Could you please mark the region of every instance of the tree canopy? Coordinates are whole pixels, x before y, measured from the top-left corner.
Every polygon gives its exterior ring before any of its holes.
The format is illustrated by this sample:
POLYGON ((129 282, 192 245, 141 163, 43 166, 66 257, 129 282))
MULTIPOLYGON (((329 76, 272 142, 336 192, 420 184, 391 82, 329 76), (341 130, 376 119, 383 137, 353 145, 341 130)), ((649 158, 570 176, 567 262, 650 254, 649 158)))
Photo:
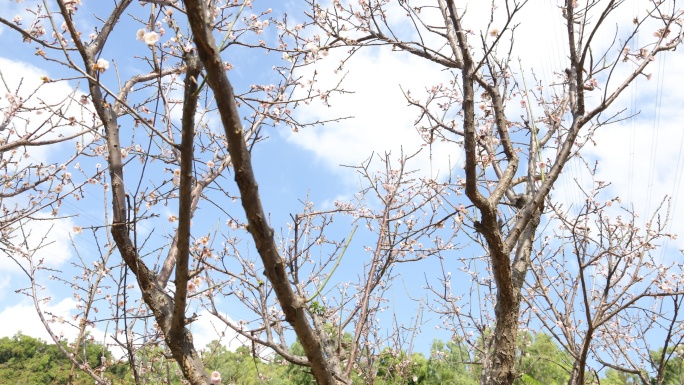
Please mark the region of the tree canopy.
POLYGON ((456 1, 388 0, 266 2, 246 0, 19 0, 0 9, 0 32, 22 61, 2 59, 0 86, 4 88, 0 126, 0 253, 26 282, 15 291, 29 300, 54 345, 30 341, 20 334, 6 341, 6 365, 25 365, 22 376, 42 376, 40 381, 56 381, 64 374, 51 363, 58 351, 69 363, 68 376, 83 375, 101 385, 114 381, 184 381, 192 385, 289 381, 322 385, 444 383, 503 385, 529 383, 582 385, 599 380, 664 384, 678 381, 684 330, 680 309, 684 298, 684 262, 660 254, 676 236, 671 230, 673 198, 664 197, 643 216, 596 175, 601 156, 587 152, 605 129, 636 117, 637 106, 650 102, 634 94, 632 112, 619 103, 667 57, 679 57, 684 36, 684 13, 678 0, 560 0, 548 7, 531 0, 456 1), (337 127, 353 117, 355 110, 328 116, 336 101, 357 91, 345 88, 348 72, 359 55, 392 56, 425 70, 384 68, 400 86, 384 90, 370 78, 361 86, 376 93, 372 108, 390 94, 399 96, 409 116, 396 123, 393 110, 374 123, 358 120, 363 136, 323 146, 323 127, 337 127), (315 202, 306 194, 326 187, 309 175, 320 159, 314 156, 291 168, 288 162, 305 152, 292 144, 304 135, 322 140, 307 143, 313 154, 353 152, 355 142, 395 142, 394 151, 373 147, 362 161, 343 165, 355 181, 315 202), (227 337, 242 344, 234 352, 215 342, 207 349, 197 343, 203 320, 223 344, 227 337), (125 364, 107 359, 104 348, 91 341, 94 332, 106 334, 103 341, 123 351, 125 364), (540 61, 549 32, 538 28, 541 23, 554 29, 553 63, 540 61), (66 317, 50 311, 56 300, 51 292, 74 303, 66 317), (278 181, 295 179, 300 195, 281 200, 285 188, 278 181), (427 326, 441 332, 429 355, 415 347, 433 340, 427 326), (410 136, 378 129, 395 124, 409 129, 410 136), (577 167, 588 180, 563 181, 577 167), (572 185, 575 197, 565 200, 560 192, 572 185), (69 343, 58 325, 64 326, 76 339, 69 343), (71 251, 50 249, 56 243, 71 251))

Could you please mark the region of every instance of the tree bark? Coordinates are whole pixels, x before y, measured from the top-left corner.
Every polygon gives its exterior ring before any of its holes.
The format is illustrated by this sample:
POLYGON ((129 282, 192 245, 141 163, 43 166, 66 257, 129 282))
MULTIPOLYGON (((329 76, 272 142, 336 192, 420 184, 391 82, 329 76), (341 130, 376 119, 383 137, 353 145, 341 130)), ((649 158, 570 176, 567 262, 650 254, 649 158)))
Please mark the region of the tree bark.
POLYGON ((247 229, 251 234, 265 268, 264 273, 271 283, 285 315, 285 319, 293 328, 307 356, 314 376, 319 385, 332 385, 343 380, 332 364, 333 357, 326 357, 322 341, 311 327, 307 315, 306 301, 295 294, 289 282, 284 261, 279 254, 273 236, 273 231, 268 224, 258 191, 258 186, 252 167, 250 153, 243 138, 243 128, 238 111, 232 86, 226 74, 224 65, 220 55, 220 50, 215 41, 209 23, 205 2, 197 0, 185 0, 186 10, 199 56, 206 71, 207 83, 213 91, 228 143, 228 150, 232 159, 236 182, 240 191, 242 205, 248 220, 247 229))

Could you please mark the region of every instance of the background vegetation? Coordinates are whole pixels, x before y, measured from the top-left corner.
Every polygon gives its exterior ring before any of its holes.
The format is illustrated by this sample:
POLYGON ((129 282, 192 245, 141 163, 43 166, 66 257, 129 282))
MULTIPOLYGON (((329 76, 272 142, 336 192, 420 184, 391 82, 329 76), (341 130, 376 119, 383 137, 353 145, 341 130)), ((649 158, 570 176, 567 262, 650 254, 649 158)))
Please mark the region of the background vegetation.
MULTIPOLYGON (((426 385, 474 385, 478 383, 480 370, 478 365, 468 362, 469 355, 464 346, 454 341, 434 340, 429 355, 414 353, 410 355, 387 347, 375 363, 376 382, 380 384, 397 385, 421 384, 426 385)), ((92 379, 76 368, 71 378, 72 369, 71 362, 52 344, 20 333, 10 338, 6 337, 0 339, 0 384, 12 385, 67 384, 79 385, 92 384, 92 379)), ((247 346, 242 346, 231 352, 217 341, 212 341, 201 353, 206 367, 221 373, 223 384, 247 385, 267 384, 276 385, 294 384, 299 385, 312 385, 316 383, 309 369, 289 363, 280 357, 272 355, 266 359, 255 357, 254 351, 247 346)), ((520 340, 518 362, 519 372, 515 385, 557 385, 566 384, 570 378, 571 360, 568 354, 562 351, 549 335, 542 333, 528 333, 520 340)), ((146 370, 142 370, 143 384, 182 384, 178 365, 170 359, 170 354, 158 348, 153 348, 144 353, 150 359, 146 370)), ((136 384, 125 357, 117 361, 100 343, 90 342, 84 346, 89 363, 97 369, 104 359, 111 361, 102 376, 115 384, 127 385, 136 384)), ((597 377, 595 373, 587 375, 589 382, 604 385, 629 385, 638 383, 635 375, 608 368, 597 377)), ((684 362, 681 357, 669 360, 664 385, 684 385, 684 362)), ((291 348, 295 352, 304 352, 299 344, 295 343, 291 348)), ((357 376, 353 378, 355 385, 364 383, 363 379, 357 376)), ((656 356, 662 352, 651 352, 656 356)))

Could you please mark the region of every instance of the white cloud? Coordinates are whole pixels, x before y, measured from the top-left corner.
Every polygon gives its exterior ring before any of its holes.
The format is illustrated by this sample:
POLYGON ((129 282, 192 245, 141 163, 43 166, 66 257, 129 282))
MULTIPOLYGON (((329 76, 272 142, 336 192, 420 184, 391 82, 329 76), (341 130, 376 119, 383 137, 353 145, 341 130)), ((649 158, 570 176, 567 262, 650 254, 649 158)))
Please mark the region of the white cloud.
MULTIPOLYGON (((40 339, 50 344, 55 343, 40 318, 32 302, 24 301, 11 306, 5 307, 0 314, 0 337, 10 337, 20 332, 25 335, 40 339)), ((53 334, 59 338, 71 342, 75 341, 79 334, 78 323, 73 319, 73 315, 81 312, 76 308, 77 302, 71 298, 66 298, 52 304, 41 304, 41 311, 53 334)), ((124 354, 123 350, 113 345, 111 340, 108 341, 105 332, 95 327, 87 327, 86 332, 93 337, 95 342, 108 344, 110 352, 117 358, 121 358, 124 354)))
MULTIPOLYGON (((327 120, 351 115, 355 118, 312 128, 304 128, 299 133, 290 133, 287 140, 312 152, 324 165, 337 170, 339 165, 358 166, 374 153, 381 155, 391 151, 393 161, 398 159, 402 151, 404 155, 410 155, 422 149, 421 154, 408 165, 409 169, 420 169, 424 176, 438 177, 448 175, 450 166, 459 163, 456 147, 440 143, 432 144, 432 155, 413 126, 419 112, 408 104, 402 90, 411 92, 412 98, 423 98, 425 88, 436 84, 448 82, 450 75, 431 63, 417 57, 385 50, 361 50, 345 67, 346 77, 342 87, 354 93, 332 96, 331 107, 308 106, 297 111, 303 121, 327 120)), ((318 85, 323 89, 335 82, 335 76, 331 76, 338 61, 331 59, 319 63, 317 70, 322 77, 318 85)))
MULTIPOLYGON (((26 300, 14 305, 5 307, 0 313, 0 337, 10 337, 20 332, 25 335, 41 339, 49 343, 53 343, 52 339, 41 320, 32 302, 26 300)), ((204 349, 208 343, 214 340, 220 340, 222 344, 232 351, 241 346, 246 344, 246 339, 242 338, 206 310, 200 310, 197 320, 189 325, 193 336, 194 344, 197 349, 204 349)), ((73 318, 73 314, 80 314, 75 299, 67 298, 46 304, 41 304, 41 310, 50 328, 54 334, 68 341, 74 341, 78 336, 79 331, 73 318)), ((98 328, 89 327, 86 331, 93 336, 95 342, 108 344, 110 351, 118 359, 124 355, 123 350, 108 339, 104 332, 98 328)), ((106 326, 106 323, 101 323, 101 326, 106 326)))
MULTIPOLYGON (((684 135, 680 122, 684 119, 684 112, 670 110, 666 121, 662 121, 657 127, 650 121, 640 121, 633 126, 628 123, 605 127, 596 134, 597 147, 587 148, 587 153, 597 159, 599 163, 597 179, 612 183, 608 193, 622 198, 627 205, 634 205, 635 212, 645 220, 649 219, 666 195, 672 198, 670 218, 671 232, 677 234, 684 234, 684 223, 676 219, 684 216, 684 203, 679 199, 681 195, 683 161, 682 146, 684 135)), ((680 248, 684 246, 681 237, 678 243, 680 248)), ((662 211, 663 219, 666 212, 662 211)))
MULTIPOLYGON (((47 146, 38 146, 22 147, 7 153, 6 160, 17 163, 12 171, 19 172, 29 164, 47 164, 64 162, 71 154, 57 158, 63 149, 76 148, 76 140, 87 145, 94 138, 89 130, 93 123, 92 113, 87 109, 91 106, 82 105, 79 101, 84 94, 64 81, 53 81, 51 74, 28 63, 0 57, 0 70, 3 75, 3 82, 0 86, 0 110, 10 114, 10 120, 5 116, 0 116, 0 120, 6 127, 0 131, 0 143, 11 143, 17 140, 20 135, 31 133, 30 140, 39 140, 43 141, 54 140, 86 131, 86 134, 68 141, 47 146), (19 110, 13 110, 18 105, 10 103, 12 99, 21 100, 19 110)), ((22 200, 21 195, 14 200, 22 200)))
MULTIPOLYGON (((29 0, 24 2, 10 1, 4 2, 2 9, 2 16, 8 20, 12 20, 17 17, 21 18, 19 27, 23 29, 27 28, 35 18, 35 14, 31 13, 29 9, 39 2, 29 0)), ((21 36, 11 29, 3 24, 0 24, 0 36, 7 33, 4 41, 9 41, 6 39, 12 39, 10 43, 17 43, 21 42, 21 36)))
POLYGON ((72 257, 71 235, 75 226, 72 218, 52 219, 48 214, 40 213, 34 216, 35 220, 26 221, 20 230, 14 232, 16 239, 12 240, 13 244, 21 249, 22 253, 13 253, 14 261, 4 253, 0 253, 0 267, 7 273, 23 273, 17 262, 27 269, 28 265, 27 257, 30 255, 35 264, 42 260, 45 268, 58 269, 72 257), (30 254, 32 250, 36 250, 34 254, 30 254))
POLYGON ((193 336, 194 345, 196 349, 204 349, 212 340, 220 340, 222 344, 228 349, 233 351, 239 347, 246 344, 246 339, 239 337, 233 330, 228 327, 220 320, 204 309, 198 313, 198 319, 189 326, 193 336))
MULTIPOLYGON (((648 220, 665 196, 672 197, 670 218, 675 218, 667 232, 684 235, 684 223, 675 219, 684 216, 684 202, 680 200, 684 165, 684 134, 681 123, 684 119, 684 111, 681 107, 681 81, 684 77, 684 52, 678 51, 662 54, 644 71, 653 75, 650 81, 641 76, 628 88, 602 120, 613 114, 624 110, 621 117, 637 114, 634 118, 601 127, 593 137, 595 144, 588 144, 582 152, 592 167, 594 161, 598 161, 596 179, 612 184, 604 193, 600 199, 607 199, 619 196, 627 207, 633 206, 642 221, 648 220)), ((590 190, 592 180, 581 161, 575 159, 567 165, 553 193, 568 204, 582 205, 583 197, 576 184, 590 190)), ((615 73, 615 79, 623 79, 629 67, 615 73)), ((680 236, 674 244, 679 248, 684 248, 684 238, 680 236)))
MULTIPOLYGON (((290 141, 313 153, 325 166, 344 173, 339 165, 357 166, 374 152, 381 155, 390 150, 396 160, 402 149, 404 154, 412 154, 424 145, 414 126, 420 112, 416 107, 409 106, 403 93, 409 91, 415 99, 424 100, 426 88, 451 80, 454 76, 443 67, 421 58, 401 52, 391 52, 389 47, 367 47, 359 51, 345 64, 342 88, 353 93, 331 96, 331 106, 307 106, 297 110, 297 116, 304 121, 328 120, 353 115, 353 119, 302 130, 287 137, 290 141)), ((546 86, 558 81, 557 77, 567 66, 567 46, 560 7, 548 2, 532 1, 515 16, 515 48, 511 56, 513 69, 520 75, 517 67, 522 66, 530 88, 534 83, 533 75, 546 86)), ((437 142, 432 148, 432 155, 426 148, 408 167, 420 169, 423 176, 446 177, 455 168, 454 174, 458 175, 463 162, 461 148, 437 142)), ((482 56, 479 40, 482 34, 490 41, 494 38, 486 33, 490 20, 491 2, 470 2, 460 10, 466 10, 463 27, 473 31, 469 38, 478 57, 482 56)), ((340 76, 333 76, 334 69, 345 56, 346 50, 336 50, 315 65, 319 77, 316 87, 322 90, 333 88, 340 76)), ((397 35, 419 41, 413 25, 399 6, 389 5, 388 19, 397 35)), ((420 15, 428 26, 444 23, 437 9, 422 8, 420 15)), ((424 33, 419 37, 435 50, 446 50, 443 39, 433 34, 424 33)), ((505 21, 505 6, 496 9, 491 28, 501 30, 505 21)), ((504 35, 499 46, 500 55, 507 54, 511 35, 504 35)), ((596 45, 607 46, 612 40, 613 34, 598 35, 596 45)), ((633 11, 625 7, 616 18, 623 18, 633 11)), ((511 116, 519 116, 518 106, 512 106, 511 116)))
MULTIPOLYGON (((382 48, 365 48, 356 53, 345 66, 346 76, 342 86, 353 93, 331 98, 332 107, 301 108, 296 112, 308 121, 353 115, 354 119, 314 128, 307 128, 287 136, 290 141, 311 152, 327 167, 339 170, 338 164, 357 165, 373 152, 392 151, 395 157, 402 147, 406 155, 420 148, 422 142, 413 125, 419 112, 416 108, 408 106, 400 89, 412 91, 412 95, 420 100, 420 92, 431 85, 448 80, 449 74, 441 67, 420 58, 382 48)), ((600 160, 598 178, 613 183, 615 194, 638 203, 642 216, 667 194, 676 196, 677 188, 674 184, 680 152, 681 127, 675 125, 682 121, 680 79, 684 78, 684 54, 678 51, 661 55, 645 71, 654 74, 650 82, 643 75, 633 83, 610 110, 616 112, 626 109, 622 116, 641 111, 640 119, 602 127, 595 137, 598 146, 585 149, 587 157, 600 160), (653 123, 655 113, 660 114, 659 125, 653 123), (652 138, 657 138, 658 142, 650 145, 652 138)), ((548 87, 567 66, 567 41, 560 2, 532 1, 516 16, 515 49, 512 54, 512 66, 517 73, 517 57, 521 58, 528 86, 533 85, 533 75, 548 87)), ((633 30, 632 18, 645 15, 646 2, 626 1, 603 25, 603 32, 595 35, 592 53, 597 56, 614 42, 617 24, 617 42, 633 30)), ((462 161, 460 148, 441 145, 436 147, 431 164, 425 150, 418 162, 411 164, 427 174, 446 174, 450 165, 459 174, 462 161)), ((464 17, 464 27, 474 31, 469 41, 477 47, 480 34, 488 27, 491 2, 467 2, 467 12, 464 17)), ((554 193, 575 200, 579 195, 574 178, 589 182, 579 162, 571 161, 554 193)), ((334 52, 316 65, 320 90, 338 81, 329 75, 343 57, 341 52, 334 52)), ((397 24, 398 36, 410 35, 409 19, 390 12, 390 21, 397 24)), ((621 63, 613 74, 613 90, 635 65, 621 63)), ((643 26, 640 43, 645 44, 652 41, 655 21, 649 20, 643 26)), ((503 27, 505 7, 498 7, 491 27, 499 29, 503 27)), ((426 9, 421 14, 434 24, 441 23, 441 14, 426 9)), ((602 89, 589 93, 588 108, 594 107, 602 89)), ((506 53, 509 36, 501 40, 501 52, 506 53)), ((611 49, 613 60, 620 48, 619 44, 611 49)), ((425 39, 436 47, 428 35, 422 35, 425 39)), ((509 115, 514 116, 519 112, 511 110, 509 115)), ((684 205, 675 203, 678 211, 684 205)))
POLYGON ((4 273, 0 276, 0 301, 1 301, 5 298, 8 291, 11 286, 12 277, 8 274, 4 273))
MULTIPOLYGON (((0 330, 0 337, 12 336, 19 332, 26 335, 41 339, 49 343, 53 341, 40 319, 36 310, 32 303, 26 301, 4 308, 0 315, 0 324, 4 326, 0 330)), ((73 321, 71 317, 73 311, 75 312, 77 303, 71 298, 66 298, 52 305, 43 305, 42 309, 44 313, 49 313, 58 318, 61 317, 65 321, 73 321)), ((74 340, 78 334, 78 329, 70 325, 66 322, 55 322, 50 324, 52 330, 58 336, 61 334, 70 341, 74 340)), ((51 319, 52 317, 45 315, 46 319, 51 319)))

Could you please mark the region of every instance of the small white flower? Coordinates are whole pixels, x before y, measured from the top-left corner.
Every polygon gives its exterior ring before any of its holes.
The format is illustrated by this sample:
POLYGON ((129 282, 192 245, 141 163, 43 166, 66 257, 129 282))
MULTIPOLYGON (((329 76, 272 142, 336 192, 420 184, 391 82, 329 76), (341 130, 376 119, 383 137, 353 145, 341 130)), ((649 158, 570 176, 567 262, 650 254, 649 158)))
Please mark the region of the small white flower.
POLYGON ((109 62, 104 59, 100 58, 93 66, 92 69, 101 73, 105 72, 109 67, 109 62))
POLYGON ((314 42, 309 42, 306 46, 306 47, 311 53, 315 55, 318 52, 319 48, 314 42))
POLYGON ((145 31, 144 29, 139 29, 136 34, 136 39, 142 41, 144 39, 145 31))
POLYGON ((212 384, 217 385, 219 385, 221 382, 221 374, 217 371, 213 371, 211 375, 211 380, 212 384))
POLYGON ((153 45, 159 40, 159 36, 156 32, 152 31, 152 32, 145 33, 143 38, 144 42, 148 45, 153 45))
POLYGON ((107 69, 109 68, 109 62, 104 59, 100 58, 97 62, 98 67, 100 68, 102 72, 107 69))

